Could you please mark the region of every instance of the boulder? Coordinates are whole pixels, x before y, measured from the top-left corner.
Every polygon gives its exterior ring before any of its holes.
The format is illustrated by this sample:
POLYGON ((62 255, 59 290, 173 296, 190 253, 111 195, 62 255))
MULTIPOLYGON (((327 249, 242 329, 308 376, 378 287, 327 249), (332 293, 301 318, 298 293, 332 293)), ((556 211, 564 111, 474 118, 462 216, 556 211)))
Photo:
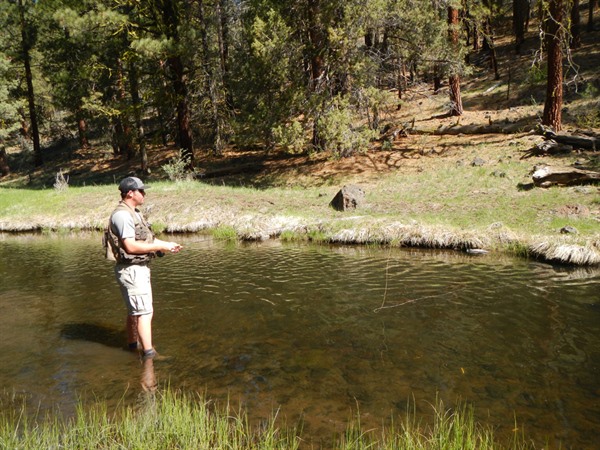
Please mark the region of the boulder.
POLYGON ((339 211, 345 211, 351 209, 355 209, 361 206, 364 200, 365 195, 365 191, 357 185, 345 185, 335 196, 330 203, 331 207, 339 211))

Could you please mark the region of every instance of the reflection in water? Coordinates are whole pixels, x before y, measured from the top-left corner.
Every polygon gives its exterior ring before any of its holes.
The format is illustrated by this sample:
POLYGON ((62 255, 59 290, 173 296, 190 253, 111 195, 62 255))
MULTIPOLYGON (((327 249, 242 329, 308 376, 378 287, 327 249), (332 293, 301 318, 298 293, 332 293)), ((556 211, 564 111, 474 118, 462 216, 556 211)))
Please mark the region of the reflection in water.
POLYGON ((154 368, 154 360, 150 358, 142 361, 142 369, 141 384, 143 391, 149 394, 155 394, 158 386, 154 368))
POLYGON ((527 435, 557 448, 559 441, 574 448, 594 448, 600 415, 600 369, 600 311, 598 307, 599 269, 570 269, 491 255, 475 257, 458 253, 352 247, 299 246, 270 242, 253 245, 210 243, 189 237, 181 258, 163 258, 153 264, 153 282, 156 290, 154 328, 156 347, 173 359, 140 362, 138 356, 124 350, 120 296, 112 278, 112 266, 101 259, 98 236, 81 236, 77 240, 66 237, 0 237, 0 334, 0 384, 29 396, 32 403, 69 412, 80 398, 105 399, 112 405, 138 401, 139 394, 152 398, 161 382, 176 388, 205 392, 215 400, 240 402, 257 421, 278 409, 290 424, 302 418, 306 435, 328 438, 334 431, 342 431, 353 409, 359 408, 364 426, 376 426, 405 410, 414 397, 417 413, 425 419, 432 413, 430 405, 438 397, 448 406, 461 399, 473 404, 478 420, 492 424, 505 436, 512 432, 515 414, 527 435))

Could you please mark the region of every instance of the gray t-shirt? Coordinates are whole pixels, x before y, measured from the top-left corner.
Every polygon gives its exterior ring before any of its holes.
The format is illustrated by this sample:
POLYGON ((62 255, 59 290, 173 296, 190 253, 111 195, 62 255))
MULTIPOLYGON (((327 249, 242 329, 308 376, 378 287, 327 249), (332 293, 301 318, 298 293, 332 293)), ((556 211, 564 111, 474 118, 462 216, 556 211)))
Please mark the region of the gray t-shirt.
POLYGON ((132 238, 135 239, 135 224, 130 212, 123 210, 119 210, 113 214, 111 220, 112 230, 115 234, 117 236, 122 239, 132 238))

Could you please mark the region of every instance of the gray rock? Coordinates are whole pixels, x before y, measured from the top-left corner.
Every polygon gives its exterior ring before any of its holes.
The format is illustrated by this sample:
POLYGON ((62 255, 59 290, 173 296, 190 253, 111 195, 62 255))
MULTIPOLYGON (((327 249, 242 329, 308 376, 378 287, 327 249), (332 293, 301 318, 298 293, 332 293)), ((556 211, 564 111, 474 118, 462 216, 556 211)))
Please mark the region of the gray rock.
POLYGON ((331 207, 339 211, 345 211, 349 209, 355 209, 361 206, 364 200, 365 195, 365 191, 357 185, 345 185, 335 196, 330 203, 331 207))
POLYGON ((472 161, 471 166, 476 167, 480 167, 484 165, 485 165, 486 161, 479 157, 477 157, 472 161))
POLYGON ((571 226, 566 226, 562 228, 561 227, 560 232, 562 234, 578 234, 578 230, 575 227, 571 226))

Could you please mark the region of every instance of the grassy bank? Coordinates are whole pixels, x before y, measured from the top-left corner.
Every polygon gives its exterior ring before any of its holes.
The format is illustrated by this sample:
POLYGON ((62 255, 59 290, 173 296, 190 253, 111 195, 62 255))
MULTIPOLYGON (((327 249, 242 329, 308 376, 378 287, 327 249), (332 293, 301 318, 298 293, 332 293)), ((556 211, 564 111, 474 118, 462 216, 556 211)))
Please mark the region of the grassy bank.
MULTIPOLYGON (((414 155, 398 170, 345 172, 344 176, 331 176, 318 184, 314 178, 314 167, 309 178, 299 171, 278 178, 272 173, 267 187, 254 185, 215 185, 194 181, 170 182, 149 178, 151 184, 144 210, 157 231, 171 233, 207 233, 247 240, 281 239, 353 244, 373 244, 466 250, 476 248, 579 265, 600 265, 600 192, 597 186, 584 186, 523 189, 519 186, 529 181, 530 166, 537 161, 523 161, 518 157, 521 147, 528 144, 521 142, 512 146, 499 156, 497 149, 485 146, 446 148, 445 157, 414 155), (348 183, 358 183, 366 192, 365 204, 353 211, 337 212, 328 205, 341 186, 348 183), (481 167, 468 164, 475 157, 488 162, 481 167), (575 232, 563 233, 570 226, 575 232)), ((119 197, 115 184, 91 186, 70 186, 60 190, 53 188, 0 187, 0 231, 14 232, 25 231, 101 230, 119 197)), ((366 163, 357 156, 351 161, 336 162, 360 167, 366 163)))
POLYGON ((342 450, 361 449, 441 449, 451 450, 478 449, 518 449, 535 448, 517 431, 510 442, 502 443, 495 438, 493 430, 476 422, 471 409, 463 405, 453 410, 447 409, 439 402, 434 408, 434 423, 429 425, 420 424, 410 411, 392 427, 375 430, 362 429, 358 418, 349 424, 345 435, 333 437, 331 442, 311 442, 310 437, 305 437, 299 428, 288 427, 275 415, 260 426, 252 425, 243 410, 233 410, 229 407, 220 408, 203 397, 165 390, 158 393, 149 393, 137 407, 125 407, 111 415, 102 404, 88 411, 80 407, 75 418, 68 420, 55 419, 29 420, 16 411, 0 414, 0 448, 15 449, 65 448, 138 449, 264 449, 333 448, 342 450))

